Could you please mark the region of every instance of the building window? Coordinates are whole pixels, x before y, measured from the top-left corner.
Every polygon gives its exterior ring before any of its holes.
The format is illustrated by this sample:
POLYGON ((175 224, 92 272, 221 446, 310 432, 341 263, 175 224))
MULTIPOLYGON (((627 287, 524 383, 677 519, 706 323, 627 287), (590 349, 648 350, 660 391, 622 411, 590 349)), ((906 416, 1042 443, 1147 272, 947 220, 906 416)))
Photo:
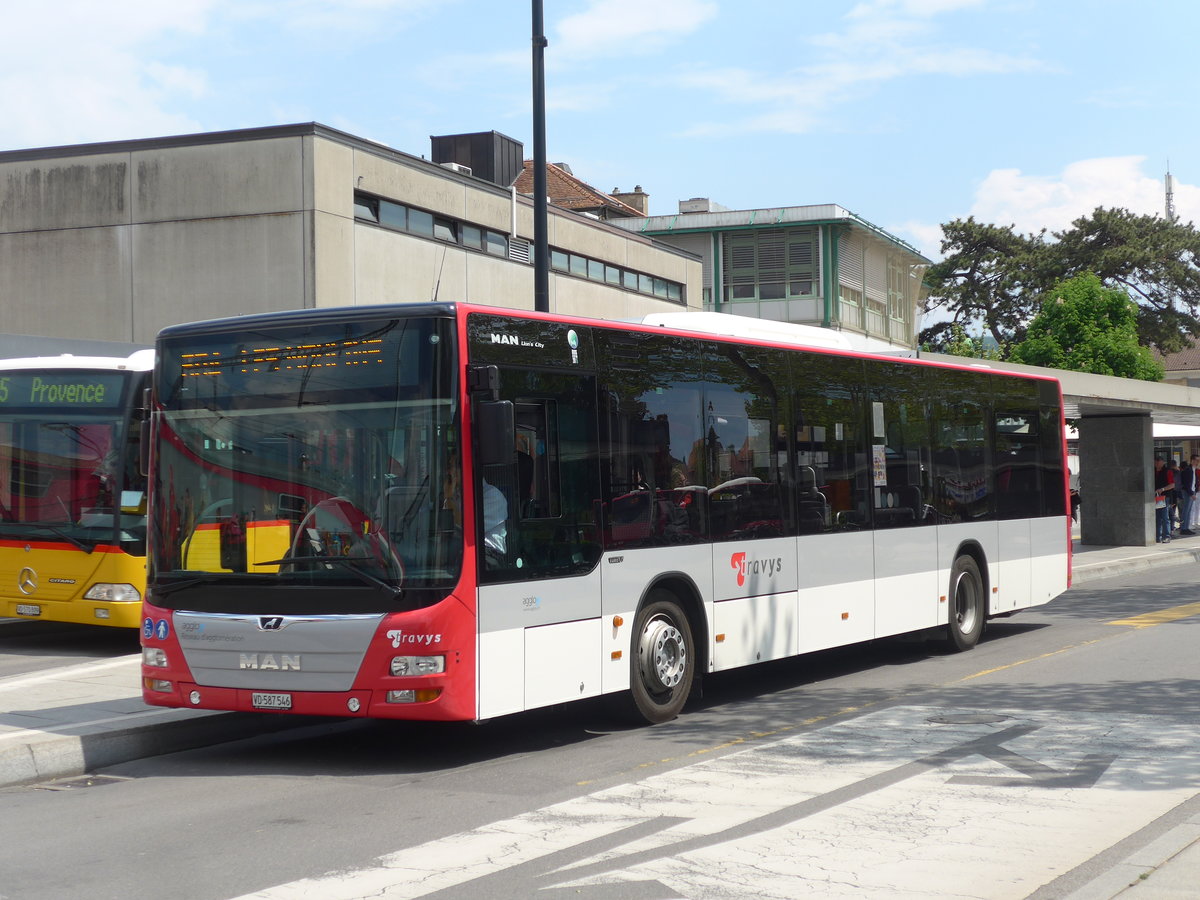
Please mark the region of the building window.
MULTIPOLYGON (((366 194, 356 192, 354 196, 355 220, 370 222, 391 229, 434 239, 500 257, 528 263, 529 244, 501 233, 366 194)), ((550 268, 562 273, 619 287, 631 291, 684 303, 683 284, 633 271, 582 255, 550 248, 550 268)))
POLYGON ((889 317, 897 321, 906 322, 908 318, 906 296, 908 268, 898 257, 889 256, 887 264, 887 309, 889 317))
POLYGON ((433 214, 420 210, 410 209, 408 217, 408 230, 416 234, 428 237, 433 237, 433 214))
POLYGON ((596 259, 551 248, 550 253, 551 268, 565 274, 622 288, 629 291, 657 297, 679 303, 684 303, 684 292, 682 284, 624 268, 596 259))
POLYGON ((753 300, 777 300, 814 297, 819 280, 818 259, 819 237, 815 227, 787 228, 725 233, 723 237, 723 277, 726 301, 753 300))
POLYGON ((407 210, 405 206, 387 201, 379 201, 379 216, 376 221, 388 227, 403 230, 408 228, 407 210))
POLYGON ((365 196, 356 194, 354 202, 354 214, 356 219, 362 219, 373 222, 379 222, 379 201, 365 196))
POLYGON ((440 217, 434 219, 433 228, 433 235, 436 239, 452 243, 458 243, 457 234, 456 223, 440 217))
POLYGON ((506 236, 497 232, 491 231, 487 231, 485 235, 486 245, 485 249, 490 254, 504 257, 508 257, 508 240, 506 236))

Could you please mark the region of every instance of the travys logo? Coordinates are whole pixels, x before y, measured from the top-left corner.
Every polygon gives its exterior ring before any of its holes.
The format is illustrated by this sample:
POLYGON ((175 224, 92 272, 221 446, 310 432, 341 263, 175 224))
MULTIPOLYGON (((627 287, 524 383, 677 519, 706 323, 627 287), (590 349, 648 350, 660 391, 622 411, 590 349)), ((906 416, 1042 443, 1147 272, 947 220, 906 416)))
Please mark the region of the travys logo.
POLYGON ((739 587, 744 586, 747 576, 762 576, 771 577, 782 572, 783 557, 766 558, 766 559, 751 558, 744 552, 738 552, 731 555, 731 566, 737 573, 737 583, 739 587))
POLYGON ((423 645, 428 646, 442 641, 442 634, 406 634, 400 629, 394 629, 387 632, 387 636, 392 642, 393 648, 399 648, 402 643, 423 645))

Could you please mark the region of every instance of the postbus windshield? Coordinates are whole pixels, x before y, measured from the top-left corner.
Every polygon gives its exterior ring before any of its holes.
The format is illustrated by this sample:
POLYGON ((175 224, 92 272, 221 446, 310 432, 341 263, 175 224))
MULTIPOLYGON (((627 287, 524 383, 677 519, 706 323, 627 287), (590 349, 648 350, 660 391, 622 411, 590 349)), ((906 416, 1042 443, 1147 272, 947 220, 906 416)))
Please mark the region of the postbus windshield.
POLYGON ((145 540, 145 480, 138 472, 135 429, 130 428, 129 400, 136 374, 123 372, 29 368, 0 372, 0 539, 69 543, 89 552, 102 542, 141 555, 145 540))
POLYGON ((319 319, 311 323, 208 333, 196 331, 161 339, 156 391, 160 411, 156 431, 150 571, 156 602, 167 607, 233 612, 263 608, 264 596, 274 596, 291 611, 389 610, 432 602, 454 585, 461 565, 462 541, 444 492, 459 479, 449 477, 448 467, 456 465, 453 321, 444 318, 404 317, 333 322, 319 319))

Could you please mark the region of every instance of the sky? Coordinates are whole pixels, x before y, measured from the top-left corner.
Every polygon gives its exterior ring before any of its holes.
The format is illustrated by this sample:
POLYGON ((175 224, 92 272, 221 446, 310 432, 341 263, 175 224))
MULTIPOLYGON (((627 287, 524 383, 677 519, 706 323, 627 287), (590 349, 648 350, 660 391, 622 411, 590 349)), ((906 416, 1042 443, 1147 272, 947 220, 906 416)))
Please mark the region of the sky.
MULTIPOLYGON (((1175 179, 1174 205, 1181 220, 1200 222, 1200 116, 1197 111, 1200 4, 1192 0, 822 0, 544 0, 548 157, 600 190, 644 188, 654 215, 675 213, 680 200, 703 196, 734 210, 835 203, 939 259, 942 223, 969 216, 1026 233, 1061 230, 1100 205, 1162 215, 1168 166, 1175 179)), ((521 0, 82 0, 48 0, 41 4, 8 4, 0 47, 0 151, 316 121, 411 154, 429 156, 429 136, 495 130, 521 141, 532 158, 531 8, 521 0)))

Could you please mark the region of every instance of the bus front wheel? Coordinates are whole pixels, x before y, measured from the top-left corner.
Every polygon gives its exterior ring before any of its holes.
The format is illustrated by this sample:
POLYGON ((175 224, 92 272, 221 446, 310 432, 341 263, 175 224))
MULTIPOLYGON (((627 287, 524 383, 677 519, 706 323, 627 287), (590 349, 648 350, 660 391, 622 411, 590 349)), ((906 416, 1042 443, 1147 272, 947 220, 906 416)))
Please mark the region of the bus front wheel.
POLYGON ((945 644, 951 651, 965 651, 974 647, 978 642, 982 633, 986 616, 986 601, 983 582, 977 562, 973 557, 963 554, 956 559, 951 570, 949 594, 950 605, 945 644))
POLYGON ((637 715, 646 722, 656 724, 671 720, 678 715, 687 699, 694 676, 695 657, 690 626, 686 616, 673 595, 665 591, 655 591, 636 616, 633 639, 633 658, 631 662, 631 696, 637 715))

